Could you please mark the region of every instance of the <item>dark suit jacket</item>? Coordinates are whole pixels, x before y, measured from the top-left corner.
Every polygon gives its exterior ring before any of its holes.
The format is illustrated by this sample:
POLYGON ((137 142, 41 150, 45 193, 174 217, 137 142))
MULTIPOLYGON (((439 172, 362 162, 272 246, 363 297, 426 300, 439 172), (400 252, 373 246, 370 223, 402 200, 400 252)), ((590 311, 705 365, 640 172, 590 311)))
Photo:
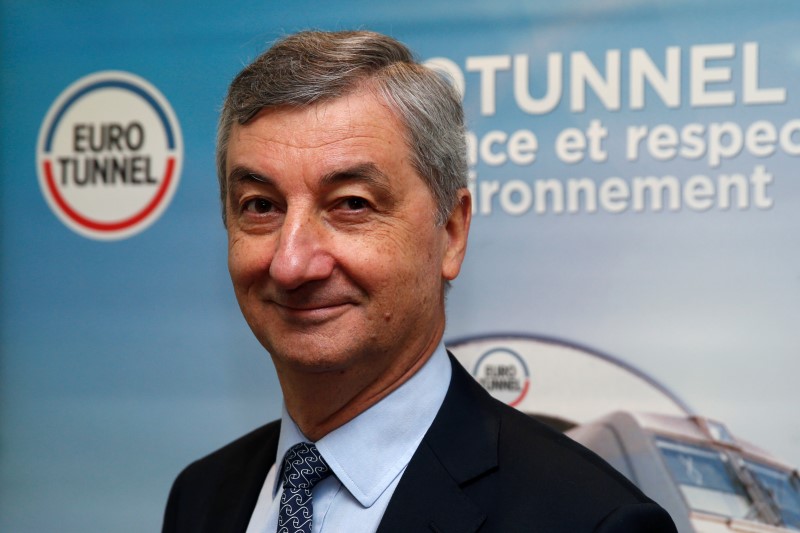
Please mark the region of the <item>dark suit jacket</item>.
MULTIPOLYGON (((400 480, 378 529, 379 533, 437 532, 441 533, 494 532, 564 532, 673 533, 676 529, 667 513, 600 458, 570 439, 492 398, 452 357, 453 375, 444 403, 400 480)), ((245 532, 267 473, 275 459, 279 434, 279 422, 270 423, 185 468, 173 485, 165 513, 163 533, 245 532)))

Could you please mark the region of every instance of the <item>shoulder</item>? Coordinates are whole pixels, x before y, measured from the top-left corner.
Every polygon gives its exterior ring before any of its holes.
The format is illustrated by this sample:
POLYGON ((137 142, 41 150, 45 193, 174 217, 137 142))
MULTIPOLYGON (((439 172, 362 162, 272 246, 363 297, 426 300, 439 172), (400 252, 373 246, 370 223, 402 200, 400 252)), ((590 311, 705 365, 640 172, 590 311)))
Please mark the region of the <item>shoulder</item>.
MULTIPOLYGON (((493 398, 464 371, 454 366, 455 387, 460 389, 458 395, 466 399, 458 403, 472 412, 472 422, 484 435, 495 434, 496 456, 494 469, 461 485, 465 493, 486 511, 485 531, 513 530, 523 524, 549 531, 632 531, 673 532, 674 527, 667 513, 646 496, 629 480, 592 451, 550 427, 493 398)), ((476 438, 480 434, 471 429, 461 433, 476 438)))
POLYGON ((534 476, 541 483, 546 483, 551 487, 561 484, 569 486, 571 491, 583 497, 591 496, 595 500, 614 499, 621 504, 651 501, 634 484, 592 451, 552 428, 512 408, 497 402, 496 408, 501 421, 498 446, 498 469, 518 482, 522 482, 522 477, 534 476))
POLYGON ((230 524, 249 518, 270 467, 274 463, 281 424, 277 421, 261 427, 187 466, 177 477, 170 492, 164 517, 163 532, 198 532, 230 529, 230 524))
POLYGON ((593 452, 558 431, 531 417, 497 400, 481 387, 458 362, 453 361, 453 375, 444 408, 447 420, 439 422, 447 427, 448 433, 460 435, 471 440, 490 437, 497 443, 483 448, 485 452, 496 446, 496 462, 498 474, 509 481, 529 484, 546 483, 551 487, 561 484, 570 485, 574 492, 616 494, 625 502, 649 501, 634 484, 593 452))
POLYGON ((501 420, 498 443, 498 460, 493 499, 501 492, 507 500, 517 499, 513 509, 508 508, 488 518, 487 522, 499 526, 498 531, 520 523, 542 524, 544 530, 564 531, 642 532, 655 533, 676 531, 668 513, 644 494, 629 480, 592 451, 546 425, 497 401, 496 408, 501 420))
POLYGON ((255 460, 261 459, 269 461, 269 467, 274 460, 280 429, 280 421, 274 421, 252 431, 204 457, 197 460, 186 467, 178 476, 178 480, 185 478, 202 478, 206 479, 245 468, 255 460))

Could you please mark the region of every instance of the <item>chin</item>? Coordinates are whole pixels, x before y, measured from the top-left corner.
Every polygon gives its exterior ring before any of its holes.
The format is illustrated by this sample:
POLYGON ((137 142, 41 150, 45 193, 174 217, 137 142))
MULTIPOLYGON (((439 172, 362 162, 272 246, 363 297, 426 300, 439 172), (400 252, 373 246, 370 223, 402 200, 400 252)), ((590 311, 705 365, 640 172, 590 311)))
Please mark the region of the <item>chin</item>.
POLYGON ((363 351, 363 346, 360 350, 354 346, 348 346, 335 349, 330 341, 321 341, 317 338, 312 340, 298 340, 290 344, 285 342, 264 345, 276 365, 300 371, 320 373, 327 372, 345 371, 358 359, 357 352, 363 351))

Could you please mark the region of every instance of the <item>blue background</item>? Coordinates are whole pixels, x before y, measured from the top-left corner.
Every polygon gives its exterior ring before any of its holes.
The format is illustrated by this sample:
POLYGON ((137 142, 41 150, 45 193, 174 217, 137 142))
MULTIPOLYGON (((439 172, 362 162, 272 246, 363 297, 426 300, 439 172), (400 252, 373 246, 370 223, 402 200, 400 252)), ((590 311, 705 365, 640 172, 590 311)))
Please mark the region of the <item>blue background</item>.
POLYGON ((409 44, 422 59, 444 55, 463 68, 468 56, 525 53, 531 55, 537 92, 546 53, 584 51, 600 66, 608 49, 621 49, 624 74, 628 50, 641 46, 661 65, 666 46, 682 47, 682 75, 688 80, 688 49, 696 44, 735 43, 738 57, 721 63, 732 67, 735 79, 724 87, 738 91, 742 43, 759 42, 762 87, 786 87, 788 101, 780 105, 690 108, 686 90, 679 109, 668 109, 649 92, 645 110, 629 111, 624 88, 622 110, 609 113, 591 93, 584 113, 571 113, 564 102, 551 113, 539 117, 522 114, 513 102, 510 73, 498 74, 498 115, 482 118, 478 104, 478 74, 466 73, 465 103, 472 131, 532 129, 540 139, 540 156, 532 166, 476 167, 479 179, 521 179, 652 175, 744 172, 761 163, 776 177, 769 189, 774 208, 608 214, 537 214, 475 216, 467 262, 449 297, 447 338, 503 331, 537 333, 581 343, 625 359, 668 385, 699 412, 723 421, 735 432, 792 464, 800 465, 799 374, 800 264, 800 182, 797 158, 780 153, 758 160, 743 154, 712 170, 703 161, 625 162, 621 138, 626 125, 729 121, 745 126, 761 118, 779 125, 800 115, 800 4, 793 1, 666 1, 458 2, 236 2, 67 2, 0 1, 2 76, 0 80, 0 372, 0 531, 158 531, 170 483, 183 465, 278 415, 281 397, 272 366, 240 316, 227 275, 225 234, 220 220, 213 156, 217 111, 232 76, 277 37, 304 28, 342 29, 367 28, 388 33, 409 44), (117 242, 92 241, 71 232, 50 211, 36 182, 36 139, 48 108, 70 83, 92 72, 112 69, 132 72, 155 84, 171 103, 183 131, 185 157, 179 190, 163 216, 142 234, 117 242), (552 156, 552 138, 565 127, 585 128, 591 119, 600 119, 610 130, 608 162, 565 165, 552 156))

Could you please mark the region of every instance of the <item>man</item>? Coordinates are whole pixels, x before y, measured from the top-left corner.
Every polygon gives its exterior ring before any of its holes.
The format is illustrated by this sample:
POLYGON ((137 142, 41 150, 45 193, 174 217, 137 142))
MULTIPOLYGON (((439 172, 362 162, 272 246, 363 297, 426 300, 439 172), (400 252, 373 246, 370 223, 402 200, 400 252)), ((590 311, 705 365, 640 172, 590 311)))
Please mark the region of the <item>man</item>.
POLYGON ((467 188, 463 118, 459 99, 447 82, 415 62, 406 47, 390 38, 369 32, 305 32, 283 39, 243 70, 232 83, 220 119, 217 162, 224 219, 229 239, 229 268, 237 300, 251 329, 272 357, 285 399, 282 417, 189 466, 175 481, 166 510, 164 532, 345 532, 674 531, 670 518, 613 469, 579 445, 492 399, 446 352, 442 344, 447 284, 458 275, 465 252, 472 205, 467 188))

